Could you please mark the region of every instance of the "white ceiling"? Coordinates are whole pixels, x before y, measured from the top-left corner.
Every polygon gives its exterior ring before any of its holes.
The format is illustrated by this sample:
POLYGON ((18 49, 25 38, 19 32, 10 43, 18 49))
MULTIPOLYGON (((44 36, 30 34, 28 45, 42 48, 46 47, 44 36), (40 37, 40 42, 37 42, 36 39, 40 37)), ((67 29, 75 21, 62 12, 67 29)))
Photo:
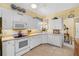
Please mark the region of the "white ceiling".
POLYGON ((69 9, 75 7, 79 7, 79 4, 77 3, 35 3, 37 4, 37 8, 36 9, 32 9, 31 7, 31 3, 17 3, 19 4, 15 4, 21 7, 26 9, 27 11, 27 9, 32 10, 32 11, 45 16, 50 14, 58 12, 69 9))

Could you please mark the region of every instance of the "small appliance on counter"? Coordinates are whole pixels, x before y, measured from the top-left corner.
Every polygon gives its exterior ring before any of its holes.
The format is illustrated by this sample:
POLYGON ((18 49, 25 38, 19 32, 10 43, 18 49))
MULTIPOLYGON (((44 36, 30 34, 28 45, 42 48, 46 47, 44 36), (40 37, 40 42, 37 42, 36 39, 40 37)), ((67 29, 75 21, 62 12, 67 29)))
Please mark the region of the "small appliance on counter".
POLYGON ((28 34, 30 34, 32 30, 30 29, 27 30, 28 34))

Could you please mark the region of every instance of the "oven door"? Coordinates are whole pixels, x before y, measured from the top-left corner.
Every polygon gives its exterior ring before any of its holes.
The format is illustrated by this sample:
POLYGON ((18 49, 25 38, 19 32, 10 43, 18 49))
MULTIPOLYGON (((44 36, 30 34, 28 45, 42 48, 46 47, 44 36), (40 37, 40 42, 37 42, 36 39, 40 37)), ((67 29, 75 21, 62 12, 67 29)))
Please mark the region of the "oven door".
POLYGON ((26 38, 18 38, 16 41, 16 47, 15 45, 16 51, 16 53, 28 48, 29 48, 29 44, 28 46, 29 42, 30 41, 26 38))

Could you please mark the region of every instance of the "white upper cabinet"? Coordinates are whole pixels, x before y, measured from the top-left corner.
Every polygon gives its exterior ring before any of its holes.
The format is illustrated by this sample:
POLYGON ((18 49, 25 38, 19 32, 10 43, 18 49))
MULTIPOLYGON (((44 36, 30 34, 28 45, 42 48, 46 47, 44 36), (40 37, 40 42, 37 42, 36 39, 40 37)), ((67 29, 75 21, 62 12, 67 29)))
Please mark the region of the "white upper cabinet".
POLYGON ((37 19, 32 19, 34 18, 28 15, 24 15, 26 16, 23 16, 23 19, 28 28, 33 29, 40 29, 40 23, 39 25, 40 21, 37 19))
POLYGON ((26 21, 28 24, 28 28, 33 29, 34 27, 34 22, 33 17, 27 15, 26 17, 26 21))
POLYGON ((20 15, 16 13, 14 13, 14 18, 13 23, 18 23, 16 22, 21 23, 22 23, 23 19, 22 21, 22 15, 20 15))
POLYGON ((13 15, 13 13, 11 11, 2 9, 2 18, 3 22, 2 23, 3 29, 11 29, 12 27, 13 15))
MULTIPOLYGON (((17 13, 17 12, 9 10, 3 9, 2 8, 2 13, 3 25, 3 29, 12 29, 14 25, 20 23, 21 24, 25 24, 25 28, 28 29, 40 29, 41 25, 40 27, 40 21, 37 19, 32 19, 34 18, 28 15, 23 15, 25 14, 22 15, 17 13)), ((1 10, 0 12, 1 14, 1 10)))
POLYGON ((24 15, 18 15, 20 14, 16 13, 14 15, 13 25, 16 24, 24 24, 26 29, 32 28, 33 24, 32 26, 33 22, 32 20, 33 20, 31 16, 26 15, 22 14, 24 15))
POLYGON ((49 20, 49 28, 52 29, 62 29, 63 27, 63 23, 61 19, 58 19, 54 20, 49 20))
POLYGON ((14 22, 12 23, 16 23, 19 24, 17 23, 24 24, 25 24, 25 28, 28 29, 34 28, 33 27, 33 18, 32 17, 27 15, 23 15, 15 14, 14 18, 14 22))
POLYGON ((13 29, 24 29, 25 27, 24 18, 23 20, 23 15, 20 15, 16 13, 14 14, 13 25, 12 23, 13 29))
POLYGON ((33 25, 32 26, 33 22, 32 20, 34 19, 30 16, 26 15, 25 14, 24 19, 25 23, 27 28, 30 29, 31 29, 33 25))

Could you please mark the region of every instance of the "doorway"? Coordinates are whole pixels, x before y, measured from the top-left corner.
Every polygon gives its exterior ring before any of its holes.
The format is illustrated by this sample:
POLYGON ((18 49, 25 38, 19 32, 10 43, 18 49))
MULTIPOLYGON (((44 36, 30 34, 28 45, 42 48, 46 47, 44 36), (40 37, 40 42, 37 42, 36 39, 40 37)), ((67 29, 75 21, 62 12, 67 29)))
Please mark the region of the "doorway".
MULTIPOLYGON (((2 56, 2 39, 1 41, 2 37, 0 36, 0 56, 2 56)), ((0 35, 2 34, 2 17, 0 17, 0 35)))
POLYGON ((69 46, 73 47, 73 43, 75 35, 75 31, 74 20, 73 18, 68 18, 64 20, 63 19, 64 27, 64 43, 65 45, 71 47, 69 46))

